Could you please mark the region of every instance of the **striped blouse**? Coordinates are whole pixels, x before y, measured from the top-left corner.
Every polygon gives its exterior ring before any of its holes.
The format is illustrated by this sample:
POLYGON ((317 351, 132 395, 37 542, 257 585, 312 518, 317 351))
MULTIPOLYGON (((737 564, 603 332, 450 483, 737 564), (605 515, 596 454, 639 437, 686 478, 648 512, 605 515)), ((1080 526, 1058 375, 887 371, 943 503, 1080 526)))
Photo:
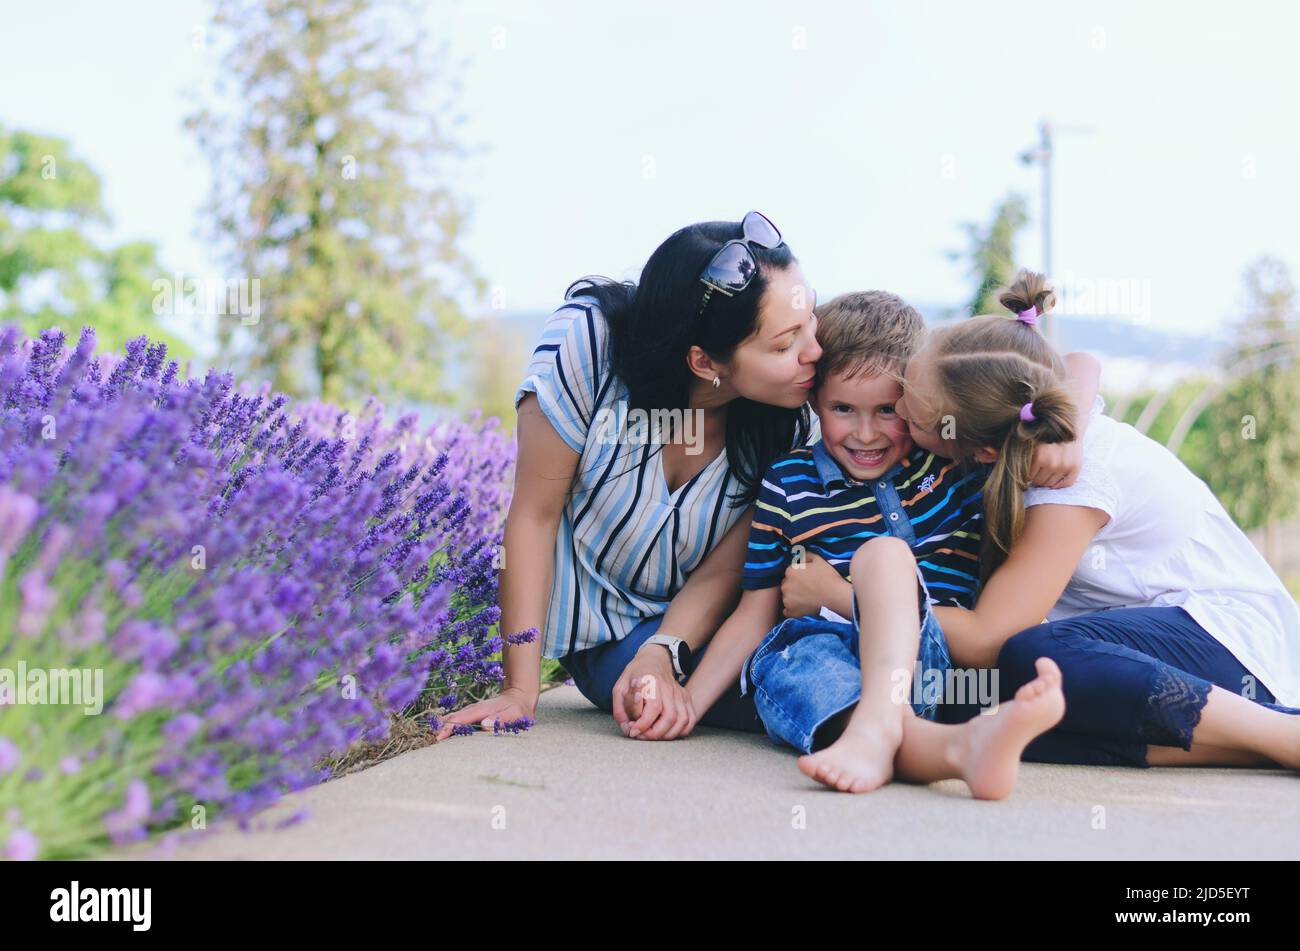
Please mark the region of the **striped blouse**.
POLYGON ((541 410, 564 441, 580 456, 572 490, 563 510, 554 551, 552 595, 543 632, 543 656, 554 658, 624 637, 640 622, 663 614, 689 575, 747 509, 729 500, 740 488, 723 451, 690 480, 669 493, 662 466, 662 452, 652 439, 640 438, 635 418, 628 420, 626 386, 610 372, 607 322, 595 299, 578 296, 569 300, 548 318, 525 379, 515 394, 515 407, 528 392, 536 393, 541 410))

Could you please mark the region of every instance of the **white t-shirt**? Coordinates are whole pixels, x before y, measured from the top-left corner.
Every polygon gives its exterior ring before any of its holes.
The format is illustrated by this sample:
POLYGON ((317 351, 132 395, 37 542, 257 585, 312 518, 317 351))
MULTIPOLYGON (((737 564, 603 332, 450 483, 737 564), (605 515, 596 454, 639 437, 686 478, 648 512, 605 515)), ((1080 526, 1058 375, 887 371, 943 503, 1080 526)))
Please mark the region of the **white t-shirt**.
POLYGON ((1097 508, 1111 516, 1084 554, 1049 619, 1058 619, 1116 607, 1181 606, 1267 687, 1281 704, 1300 707, 1300 608, 1263 557, 1235 523, 1208 487, 1168 450, 1131 427, 1100 414, 1100 399, 1084 437, 1084 456, 1080 476, 1072 487, 1057 490, 1032 488, 1026 492, 1025 505, 1060 504, 1097 508))

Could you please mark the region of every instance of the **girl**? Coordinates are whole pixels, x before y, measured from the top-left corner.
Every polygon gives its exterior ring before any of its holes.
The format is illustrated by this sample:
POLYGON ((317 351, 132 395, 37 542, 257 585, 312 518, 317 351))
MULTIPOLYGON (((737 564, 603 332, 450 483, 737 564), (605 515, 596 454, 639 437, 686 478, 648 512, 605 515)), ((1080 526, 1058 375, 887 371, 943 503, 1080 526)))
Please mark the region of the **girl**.
POLYGON ((1026 475, 1035 446, 1070 438, 1074 412, 1060 359, 1035 327, 1055 301, 1043 276, 1025 271, 1000 299, 1014 317, 980 316, 937 331, 909 364, 899 409, 917 443, 941 454, 964 456, 993 466, 985 488, 984 584, 974 609, 936 608, 957 665, 998 666, 1004 697, 1034 678, 1034 660, 1051 657, 1062 670, 1067 713, 1059 726, 1030 745, 1025 758, 1048 762, 1147 765, 1265 765, 1300 768, 1300 718, 1291 717, 1300 701, 1300 610, 1281 582, 1206 486, 1166 449, 1128 426, 1094 412, 1084 438, 1084 462, 1075 485, 1065 489, 1028 488, 1026 475))

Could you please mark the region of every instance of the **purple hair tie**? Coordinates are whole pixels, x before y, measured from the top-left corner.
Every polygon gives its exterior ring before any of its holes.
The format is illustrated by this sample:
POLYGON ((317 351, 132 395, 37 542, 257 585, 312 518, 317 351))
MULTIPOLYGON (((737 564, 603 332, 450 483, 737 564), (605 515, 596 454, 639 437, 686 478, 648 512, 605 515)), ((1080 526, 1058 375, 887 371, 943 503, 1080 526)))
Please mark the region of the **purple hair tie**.
POLYGON ((1023 405, 1019 412, 1019 417, 1021 421, 1027 423, 1035 421, 1036 417, 1032 411, 1033 405, 1032 401, 1023 405))
POLYGON ((1037 326, 1039 313, 1035 305, 1017 314, 1017 319, 1022 322, 1030 326, 1037 326))

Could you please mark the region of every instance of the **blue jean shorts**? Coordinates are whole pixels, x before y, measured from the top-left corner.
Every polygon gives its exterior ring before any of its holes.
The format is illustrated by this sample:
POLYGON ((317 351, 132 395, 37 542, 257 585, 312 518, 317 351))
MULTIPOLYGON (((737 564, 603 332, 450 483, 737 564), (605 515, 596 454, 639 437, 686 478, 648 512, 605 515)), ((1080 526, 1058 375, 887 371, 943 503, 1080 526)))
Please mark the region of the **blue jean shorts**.
MULTIPOLYGON (((817 730, 826 722, 857 703, 861 695, 861 679, 857 609, 855 597, 853 621, 837 621, 815 616, 786 619, 770 631, 747 660, 741 678, 741 693, 753 689, 755 706, 769 736, 776 742, 789 745, 803 753, 812 753, 817 730)), ((923 672, 927 679, 946 675, 952 663, 946 639, 931 606, 923 580, 918 591, 921 621, 918 659, 909 700, 918 717, 935 720, 939 701, 921 688, 923 672)))

